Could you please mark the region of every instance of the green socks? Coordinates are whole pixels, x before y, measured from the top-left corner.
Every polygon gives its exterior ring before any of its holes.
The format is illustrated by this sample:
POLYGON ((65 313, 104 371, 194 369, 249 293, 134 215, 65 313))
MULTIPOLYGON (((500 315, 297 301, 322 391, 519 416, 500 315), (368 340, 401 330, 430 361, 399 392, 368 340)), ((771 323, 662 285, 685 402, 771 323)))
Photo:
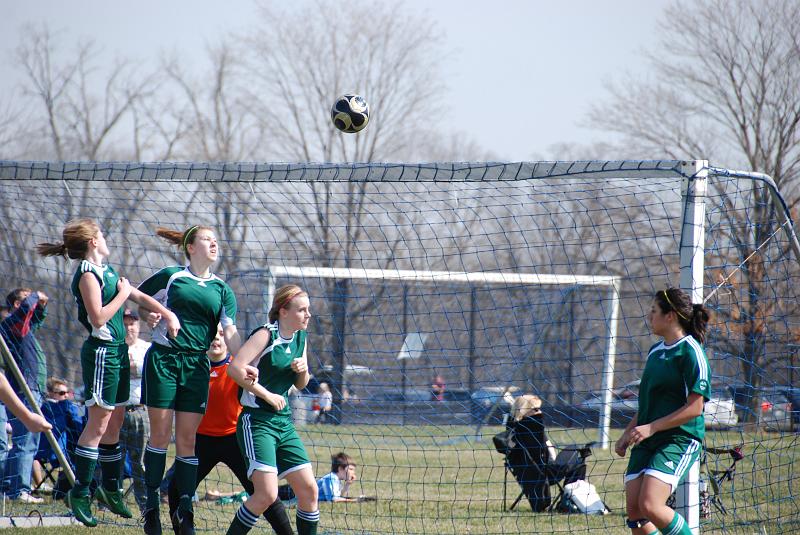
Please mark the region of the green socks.
POLYGON ((178 510, 184 512, 193 512, 192 499, 196 491, 197 481, 197 476, 198 460, 196 456, 189 456, 185 457, 177 456, 174 475, 179 498, 178 510))
POLYGON ((145 481, 147 489, 146 509, 159 509, 160 501, 159 488, 165 472, 167 450, 153 447, 148 443, 145 450, 144 460, 145 472, 145 481))
POLYGON ((99 456, 98 458, 101 469, 102 477, 102 484, 105 489, 109 491, 118 491, 120 486, 120 476, 122 472, 122 452, 118 443, 109 445, 105 444, 99 444, 99 456))
POLYGON ((692 535, 691 529, 689 528, 688 524, 680 514, 676 512, 672 520, 669 525, 665 528, 661 530, 662 534, 667 535, 692 535))
POLYGON ((296 516, 296 522, 298 535, 316 535, 320 516, 319 510, 311 512, 302 511, 298 506, 296 516))
POLYGON ((89 486, 93 478, 95 469, 99 455, 99 449, 86 446, 77 445, 75 449, 75 478, 76 480, 74 488, 75 495, 83 497, 88 496, 89 492, 89 486))

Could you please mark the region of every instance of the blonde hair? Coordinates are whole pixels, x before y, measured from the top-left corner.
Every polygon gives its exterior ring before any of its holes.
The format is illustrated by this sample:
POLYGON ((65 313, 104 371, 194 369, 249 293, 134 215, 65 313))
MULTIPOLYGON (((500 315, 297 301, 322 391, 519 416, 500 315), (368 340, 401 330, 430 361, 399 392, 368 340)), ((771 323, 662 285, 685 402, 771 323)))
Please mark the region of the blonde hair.
POLYGON ((299 285, 290 284, 281 287, 276 291, 271 308, 268 315, 269 321, 272 323, 276 322, 279 318, 279 311, 284 308, 288 307, 292 300, 299 295, 308 295, 299 285))
POLYGON ((206 230, 214 232, 214 229, 208 226, 198 225, 194 225, 183 231, 174 230, 161 227, 156 227, 156 234, 161 237, 174 244, 179 246, 184 252, 187 259, 191 259, 188 251, 188 245, 193 244, 199 230, 206 230))
POLYGON ((69 221, 65 226, 62 232, 62 242, 54 243, 39 243, 36 247, 38 254, 42 256, 63 256, 72 259, 84 259, 88 251, 88 242, 92 239, 96 238, 100 230, 99 225, 93 220, 89 218, 82 218, 69 221))
POLYGON ((520 396, 514 400, 512 411, 512 416, 514 420, 518 421, 527 416, 540 413, 541 411, 542 400, 537 395, 530 394, 520 396))

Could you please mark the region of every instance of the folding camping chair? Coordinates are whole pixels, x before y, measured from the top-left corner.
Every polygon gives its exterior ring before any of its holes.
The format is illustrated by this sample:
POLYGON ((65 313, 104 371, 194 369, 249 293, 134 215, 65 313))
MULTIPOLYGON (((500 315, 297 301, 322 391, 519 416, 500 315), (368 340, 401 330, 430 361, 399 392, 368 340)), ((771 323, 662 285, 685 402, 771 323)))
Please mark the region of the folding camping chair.
POLYGON ((512 511, 525 495, 525 487, 519 494, 512 504, 507 508, 507 491, 508 473, 511 473, 518 482, 523 485, 519 478, 533 476, 537 478, 542 495, 536 497, 544 507, 540 510, 553 510, 559 507, 563 500, 565 485, 586 477, 586 458, 592 454, 591 449, 593 442, 582 445, 571 445, 555 448, 558 452, 556 456, 543 464, 534 460, 533 456, 523 447, 515 443, 513 430, 508 429, 492 438, 496 449, 504 458, 503 511, 512 511), (519 463, 512 463, 509 457, 513 451, 521 452, 525 461, 523 465, 519 463), (558 492, 555 500, 550 500, 552 486, 557 486, 558 492))

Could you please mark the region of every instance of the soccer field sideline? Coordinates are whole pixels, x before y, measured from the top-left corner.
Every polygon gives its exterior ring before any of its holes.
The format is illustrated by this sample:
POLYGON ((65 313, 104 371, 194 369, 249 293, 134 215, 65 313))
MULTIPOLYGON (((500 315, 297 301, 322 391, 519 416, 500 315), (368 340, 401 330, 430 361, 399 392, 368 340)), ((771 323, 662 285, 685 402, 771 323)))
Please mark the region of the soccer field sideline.
MULTIPOLYGON (((349 451, 359 462, 360 482, 354 493, 378 496, 378 501, 370 503, 321 504, 320 533, 339 534, 438 533, 442 534, 551 532, 626 533, 622 476, 626 461, 615 456, 612 451, 595 449, 588 461, 588 477, 612 511, 607 516, 590 516, 578 514, 532 513, 524 500, 514 512, 504 513, 502 507, 503 459, 493 448, 490 437, 501 428, 485 428, 481 440, 449 441, 448 445, 440 445, 449 437, 470 436, 471 428, 420 426, 410 430, 401 426, 306 426, 300 430, 319 471, 324 470, 331 453, 341 450, 349 451), (405 438, 405 448, 401 453, 393 436, 405 438), (434 451, 427 449, 435 443, 441 446, 434 451)), ((791 472, 800 450, 796 437, 744 434, 734 431, 713 431, 708 444, 719 446, 745 442, 745 459, 739 464, 733 484, 723 489, 722 498, 730 513, 724 517, 715 511, 711 519, 702 521, 703 532, 750 533, 778 533, 799 520, 796 501, 791 495, 791 472), (734 488, 753 490, 733 493, 734 488)), ((196 504, 198 530, 214 533, 224 532, 237 507, 202 501, 196 504)), ((142 533, 135 521, 109 524, 119 520, 104 512, 97 512, 101 523, 92 533, 142 533)), ((219 467, 198 489, 199 496, 215 486, 222 491, 237 490, 227 469, 219 467)), ((555 429, 549 433, 556 443, 579 442, 595 430, 555 429)), ((76 533, 84 527, 27 528, 24 533, 76 533)), ((7 514, 26 517, 33 509, 7 501, 7 514)), ((37 510, 44 514, 62 515, 66 510, 62 503, 49 503, 37 510)), ((507 491, 509 504, 520 491, 516 483, 510 476, 507 491)), ((267 528, 263 520, 258 527, 267 528)))

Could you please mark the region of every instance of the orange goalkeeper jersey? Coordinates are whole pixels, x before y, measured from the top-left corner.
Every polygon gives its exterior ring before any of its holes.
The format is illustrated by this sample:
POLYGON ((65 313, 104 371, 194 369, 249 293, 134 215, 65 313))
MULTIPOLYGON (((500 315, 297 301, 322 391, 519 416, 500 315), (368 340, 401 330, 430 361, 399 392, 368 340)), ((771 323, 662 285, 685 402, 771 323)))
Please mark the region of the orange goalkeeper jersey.
POLYGON ((212 436, 225 436, 235 433, 238 417, 242 409, 237 396, 238 385, 227 375, 227 368, 232 358, 229 354, 226 359, 217 363, 211 362, 208 400, 206 412, 196 433, 212 436))

